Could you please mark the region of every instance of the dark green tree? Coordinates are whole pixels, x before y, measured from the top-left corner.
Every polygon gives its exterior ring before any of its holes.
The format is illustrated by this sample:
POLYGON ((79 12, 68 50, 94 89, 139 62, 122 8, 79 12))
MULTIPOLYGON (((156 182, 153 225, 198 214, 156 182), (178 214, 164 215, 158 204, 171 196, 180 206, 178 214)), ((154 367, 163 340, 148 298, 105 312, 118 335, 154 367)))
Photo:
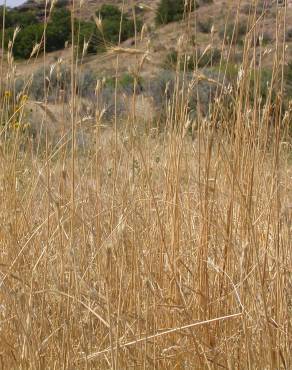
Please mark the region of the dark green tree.
POLYGON ((121 14, 122 14, 120 10, 117 6, 106 4, 104 4, 99 11, 99 13, 103 19, 108 19, 108 18, 120 20, 121 18, 121 14))
MULTIPOLYGON (((103 33, 99 39, 114 44, 118 43, 120 34, 121 41, 124 41, 131 37, 133 37, 135 33, 135 25, 133 20, 122 14, 118 7, 111 5, 103 5, 96 15, 100 15, 102 19, 102 23, 103 33)), ((137 32, 141 30, 142 25, 141 21, 137 20, 136 24, 137 32)))
MULTIPOLYGON (((134 21, 121 13, 118 7, 111 5, 103 5, 98 13, 102 18, 102 33, 97 27, 94 21, 86 21, 76 20, 74 25, 76 33, 79 35, 79 47, 83 47, 84 41, 89 42, 88 53, 94 53, 104 51, 107 43, 116 44, 119 40, 119 33, 121 42, 133 36, 135 32, 135 28, 134 21)), ((20 26, 21 29, 15 40, 13 48, 13 53, 16 58, 29 58, 35 44, 41 42, 44 29, 44 24, 37 19, 34 13, 16 11, 8 9, 6 19, 9 25, 4 32, 4 44, 7 49, 8 41, 12 39, 15 26, 20 26)), ((46 28, 46 51, 49 52, 64 48, 65 42, 71 40, 71 13, 65 8, 56 8, 51 15, 46 28)), ((141 21, 136 21, 137 31, 141 30, 141 21)), ((3 8, 0 7, 0 17, 3 16, 3 8)), ((2 37, 3 31, 0 31, 0 38, 2 37)))
POLYGON ((95 23, 93 22, 83 21, 80 21, 76 22, 76 29, 78 30, 79 38, 79 44, 81 51, 85 42, 88 42, 88 45, 87 52, 92 54, 93 53, 104 51, 104 47, 103 43, 102 36, 98 30, 95 23))
POLYGON ((187 5, 185 10, 185 0, 160 0, 156 13, 155 21, 158 25, 162 24, 166 24, 172 22, 182 20, 184 15, 185 11, 192 11, 198 7, 199 6, 197 2, 193 2, 193 1, 188 5, 187 5))
MULTIPOLYGON (((13 53, 16 58, 29 58, 35 44, 40 42, 42 37, 43 31, 43 25, 41 24, 33 24, 35 25, 30 25, 26 27, 22 30, 19 33, 16 38, 13 49, 13 53)), ((8 39, 12 39, 11 34, 12 32, 13 34, 13 29, 10 29, 10 35, 6 33, 6 40, 8 39)))
POLYGON ((64 48, 65 42, 69 40, 71 36, 71 17, 70 13, 67 9, 63 8, 64 9, 57 9, 53 12, 48 24, 46 34, 46 51, 53 51, 58 50, 64 48))
MULTIPOLYGON (((35 12, 31 11, 29 11, 25 12, 8 8, 6 8, 5 17, 5 27, 7 28, 19 26, 19 27, 23 28, 30 25, 36 24, 38 21, 35 12)), ((3 16, 4 10, 3 6, 0 6, 0 22, 2 26, 3 20, 3 16)))
MULTIPOLYGON (((65 42, 70 39, 71 32, 70 13, 67 9, 56 9, 49 20, 46 31, 46 51, 50 52, 64 48, 65 42)), ((44 24, 36 21, 33 24, 23 25, 14 42, 13 51, 15 58, 29 58, 35 44, 41 42, 44 30, 44 24)), ((10 39, 12 40, 15 25, 4 30, 4 44, 6 48, 10 39)), ((1 31, 0 36, 1 38, 3 33, 1 31)))

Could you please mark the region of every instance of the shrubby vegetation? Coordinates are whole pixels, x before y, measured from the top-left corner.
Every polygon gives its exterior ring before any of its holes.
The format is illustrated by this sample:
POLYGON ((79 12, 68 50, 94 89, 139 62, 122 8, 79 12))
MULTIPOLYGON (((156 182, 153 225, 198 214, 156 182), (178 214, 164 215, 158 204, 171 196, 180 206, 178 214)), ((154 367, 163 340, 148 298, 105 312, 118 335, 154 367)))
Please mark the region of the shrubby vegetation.
MULTIPOLYGON (((123 14, 117 6, 104 4, 95 14, 102 19, 102 29, 97 29, 95 22, 81 21, 79 24, 80 46, 82 47, 84 41, 89 42, 87 52, 91 53, 103 52, 108 44, 116 44, 120 41, 122 42, 134 36, 135 32, 135 25, 134 21, 123 14)), ((140 32, 142 25, 141 21, 137 20, 136 25, 136 31, 140 32)))
MULTIPOLYGON (((188 89, 189 84, 194 80, 193 73, 178 72, 171 70, 163 70, 156 77, 150 80, 144 88, 144 93, 146 96, 150 96, 159 111, 158 121, 159 119, 159 126, 165 124, 166 116, 168 113, 168 108, 172 101, 174 96, 176 96, 178 100, 183 97, 185 104, 186 112, 191 120, 196 120, 198 113, 198 106, 201 114, 208 115, 209 111, 210 101, 212 101, 215 95, 216 89, 216 85, 212 84, 206 80, 198 81, 196 83, 196 87, 192 89, 188 89)), ((204 75, 212 79, 217 79, 219 74, 211 69, 205 69, 204 75)), ((181 111, 175 112, 175 108, 172 115, 181 114, 181 111)))
MULTIPOLYGON (((47 90, 47 97, 49 101, 53 102, 57 100, 61 92, 63 92, 66 101, 70 97, 71 75, 69 66, 56 63, 55 68, 47 67, 45 73, 47 84, 46 88, 47 90)), ((76 89, 79 95, 83 97, 96 99, 94 92, 98 78, 102 80, 103 76, 99 76, 90 69, 86 69, 79 72, 77 76, 76 89)), ((43 68, 39 68, 34 74, 29 90, 30 95, 33 99, 40 100, 44 99, 44 72, 43 68)), ((128 73, 124 73, 118 78, 117 85, 118 91, 125 94, 132 94, 134 91, 134 76, 128 73)), ((104 83, 104 89, 113 93, 116 85, 115 77, 106 77, 104 83)), ((142 92, 145 88, 143 79, 140 76, 136 82, 135 92, 138 94, 142 92)), ((17 81, 19 91, 23 88, 24 83, 20 78, 17 81)))
MULTIPOLYGON (((123 116, 127 110, 127 97, 131 97, 134 92, 134 76, 128 73, 120 75, 117 82, 118 99, 115 102, 115 93, 116 83, 115 78, 109 76, 104 79, 103 86, 99 96, 98 103, 105 111, 104 120, 110 122, 116 113, 119 117, 123 116)), ((155 107, 159 108, 160 115, 159 119, 163 119, 166 112, 166 108, 175 93, 175 88, 177 81, 176 76, 176 72, 172 70, 164 70, 152 78, 146 81, 140 78, 136 81, 136 86, 135 93, 138 95, 142 93, 146 97, 150 97, 155 107)), ((70 68, 65 65, 57 65, 52 71, 48 66, 45 72, 47 87, 47 100, 52 103, 60 101, 60 98, 66 102, 70 99, 70 89, 71 81, 70 68)), ((189 94, 187 110, 191 117, 195 118, 197 113, 197 104, 199 103, 201 111, 207 114, 209 102, 215 91, 215 86, 206 81, 198 82, 199 102, 196 89, 189 93, 185 90, 185 94, 189 94)), ((103 78, 91 70, 83 70, 78 73, 77 78, 76 89, 79 96, 86 99, 91 104, 97 104, 94 92, 97 80, 103 78)), ((44 72, 41 67, 34 75, 29 91, 31 98, 40 101, 44 100, 44 72)), ((215 79, 218 77, 218 72, 211 69, 205 69, 204 74, 215 79)), ((192 73, 186 73, 184 76, 185 80, 189 83, 193 77, 192 73)), ((21 90, 25 84, 22 80, 18 80, 17 83, 21 90)))
MULTIPOLYGON (((138 93, 142 92, 144 89, 144 82, 142 78, 140 76, 136 81, 136 86, 134 89, 135 83, 135 79, 133 75, 128 73, 124 73, 118 78, 117 83, 117 87, 118 89, 128 93, 133 93, 135 88, 135 92, 138 93)), ((106 86, 111 88, 115 88, 116 83, 116 79, 113 77, 111 77, 106 79, 106 86)))
MULTIPOLYGON (((120 25, 121 23, 121 30, 120 41, 124 41, 129 38, 134 36, 135 32, 135 25, 133 20, 122 14, 118 7, 111 5, 103 5, 96 15, 100 15, 102 20, 102 24, 103 34, 105 41, 115 44, 119 41, 120 25)), ((141 21, 137 20, 136 27, 137 25, 137 31, 141 30, 142 25, 141 21)))
POLYGON ((272 2, 268 2, 264 0, 260 0, 255 3, 256 4, 247 3, 242 5, 240 9, 243 14, 247 15, 251 14, 255 14, 257 17, 264 13, 269 13, 273 5, 272 6, 272 2))
MULTIPOLYGON (((183 0, 160 0, 160 2, 157 9, 155 20, 158 25, 177 21, 182 20, 185 12, 185 1, 183 0)), ((192 4, 193 10, 199 6, 197 2, 195 0, 192 4)), ((189 8, 188 6, 188 10, 190 10, 189 8)))
MULTIPOLYGON (((199 50, 198 50, 196 55, 191 55, 187 56, 188 60, 187 59, 186 65, 188 70, 194 70, 196 67, 201 68, 209 67, 213 65, 217 65, 221 59, 221 52, 218 48, 208 49, 205 53, 199 50)), ((177 51, 173 50, 172 52, 167 55, 164 63, 164 67, 173 69, 177 67, 178 59, 178 55, 177 51)), ((179 61, 180 65, 180 69, 185 69, 185 58, 183 58, 179 61)))
MULTIPOLYGON (((36 16, 36 13, 32 11, 21 12, 17 10, 7 8, 5 14, 5 24, 7 28, 14 27, 18 26, 23 28, 27 26, 32 25, 38 22, 38 20, 36 16)), ((2 26, 3 20, 4 7, 0 6, 0 20, 2 26)))
POLYGON ((292 62, 289 62, 287 66, 285 67, 284 72, 284 79, 285 83, 284 90, 284 97, 286 101, 286 105, 288 106, 289 105, 292 98, 292 62))
MULTIPOLYGON (((24 24, 21 20, 24 13, 12 10, 11 12, 21 15, 19 16, 20 21, 18 22, 10 23, 12 27, 8 27, 5 31, 4 43, 6 48, 13 36, 14 30, 16 26, 22 27, 21 28, 15 40, 13 48, 13 53, 16 58, 29 58, 35 44, 41 42, 43 37, 44 27, 44 23, 37 22, 37 18, 32 18, 34 21, 24 24)), ((46 51, 48 52, 58 50, 64 48, 65 42, 70 38, 71 30, 70 12, 67 9, 63 8, 60 9, 55 9, 52 13, 46 29, 46 51)), ((10 17, 10 12, 8 9, 7 16, 10 17)), ((12 19, 17 20, 17 17, 12 19)), ((31 18, 24 18, 26 20, 31 18)), ((2 31, 0 36, 2 38, 2 31)))
POLYGON ((204 21, 200 20, 198 20, 197 25, 198 31, 204 33, 210 33, 211 31, 212 26, 212 22, 211 18, 209 18, 204 21))
POLYGON ((225 25, 223 25, 219 31, 219 35, 222 40, 225 36, 225 40, 229 43, 238 44, 243 44, 243 40, 245 35, 246 35, 247 27, 245 21, 240 21, 242 22, 234 24, 236 23, 231 22, 225 25))
POLYGON ((157 25, 159 25, 182 20, 185 12, 193 11, 201 5, 209 4, 213 3, 213 0, 194 0, 187 2, 184 0, 160 0, 157 10, 155 20, 157 25))
MULTIPOLYGON (((85 21, 76 19, 75 23, 76 31, 79 35, 78 39, 81 49, 85 41, 88 43, 87 53, 97 53, 105 50, 105 43, 117 44, 119 40, 120 24, 122 19, 120 41, 123 41, 133 36, 135 32, 135 26, 134 21, 122 14, 118 7, 111 5, 103 5, 97 13, 102 19, 102 30, 98 29, 94 21, 85 21)), ((4 38, 4 43, 6 48, 14 33, 15 27, 19 26, 20 30, 14 42, 13 53, 16 58, 29 58, 35 44, 42 41, 44 29, 44 24, 38 18, 35 12, 25 12, 7 9, 6 12, 6 28, 4 38)), ((46 31, 46 51, 48 52, 62 49, 67 41, 71 40, 71 16, 69 11, 63 7, 58 7, 52 13, 49 19, 46 31)), ((142 23, 138 20, 136 21, 137 32, 141 29, 142 23)), ((0 13, 1 18, 3 19, 3 6, 0 13)), ((0 37, 3 36, 1 31, 0 37)))
POLYGON ((288 28, 286 32, 286 39, 287 41, 291 41, 292 39, 292 28, 288 28))
MULTIPOLYGON (((54 102, 59 98, 62 92, 65 101, 69 98, 70 94, 71 78, 71 74, 69 66, 56 63, 55 68, 47 67, 45 73, 42 67, 34 73, 31 85, 29 91, 31 97, 37 100, 44 100, 44 74, 45 74, 47 85, 46 87, 47 91, 47 97, 49 101, 54 102)), ((79 95, 89 97, 89 94, 94 94, 95 89, 98 76, 91 69, 87 69, 79 72, 77 76, 76 88, 79 95)), ((18 80, 18 84, 23 86, 25 84, 21 84, 21 80, 18 80)))

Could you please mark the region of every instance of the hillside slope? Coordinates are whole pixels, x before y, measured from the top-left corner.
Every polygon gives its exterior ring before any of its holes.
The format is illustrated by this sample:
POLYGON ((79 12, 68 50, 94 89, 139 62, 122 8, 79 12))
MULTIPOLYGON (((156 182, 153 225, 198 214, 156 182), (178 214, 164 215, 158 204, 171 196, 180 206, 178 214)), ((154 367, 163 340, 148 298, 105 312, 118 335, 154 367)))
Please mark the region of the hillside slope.
MULTIPOLYGON (((126 41, 120 46, 129 49, 137 49, 141 51, 148 51, 148 57, 143 65, 142 75, 156 75, 167 55, 178 48, 178 42, 184 34, 184 40, 188 40, 188 44, 184 46, 189 53, 194 53, 198 50, 203 51, 211 42, 214 49, 221 49, 222 41, 222 34, 226 22, 232 25, 236 17, 243 23, 248 23, 249 1, 242 2, 239 9, 233 1, 216 0, 212 3, 204 5, 192 13, 188 21, 175 22, 156 27, 154 23, 154 18, 158 0, 146 0, 136 4, 137 15, 144 23, 143 39, 139 35, 136 41, 132 39, 126 41), (204 25, 208 26, 209 30, 204 30, 204 25), (213 34, 209 33, 213 25, 213 34)), ((270 68, 273 62, 268 55, 275 46, 273 42, 275 37, 277 10, 275 4, 271 6, 261 17, 261 25, 259 30, 266 39, 265 46, 267 51, 262 63, 270 68)), ((95 55, 88 55, 83 60, 83 67, 91 69, 98 74, 107 75, 114 74, 116 56, 111 52, 95 55)), ((122 7, 123 0, 102 1, 87 0, 82 3, 82 7, 77 12, 81 18, 90 18, 102 4, 114 4, 122 7)), ((119 73, 129 72, 129 66, 132 66, 137 57, 134 51, 119 56, 119 73)), ((47 57, 48 63, 53 63, 58 58, 62 58, 65 63, 70 63, 70 57, 71 53, 69 49, 50 53, 47 57)), ((18 61, 18 74, 30 73, 42 64, 42 56, 31 65, 18 61)), ((292 24, 292 8, 287 8, 287 16, 288 34, 290 34, 289 24, 292 24)), ((232 46, 232 52, 241 55, 243 51, 242 45, 232 46)), ((130 2, 126 2, 124 11, 131 15, 133 9, 130 2)), ((292 54, 292 37, 287 39, 289 59, 292 54)), ((40 7, 38 0, 31 0, 26 5, 33 6, 36 2, 40 7)), ((278 13, 283 12, 283 8, 279 8, 278 13)))

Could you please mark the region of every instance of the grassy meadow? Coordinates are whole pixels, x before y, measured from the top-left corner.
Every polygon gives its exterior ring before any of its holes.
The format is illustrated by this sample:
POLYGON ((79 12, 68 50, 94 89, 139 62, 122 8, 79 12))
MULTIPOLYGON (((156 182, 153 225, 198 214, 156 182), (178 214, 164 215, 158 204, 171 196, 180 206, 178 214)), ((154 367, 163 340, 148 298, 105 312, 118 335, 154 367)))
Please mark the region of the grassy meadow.
POLYGON ((2 31, 0 106, 0 369, 187 369, 251 369, 292 369, 291 327, 292 323, 292 150, 291 146, 292 108, 289 92, 290 55, 287 46, 289 9, 287 4, 270 9, 256 1, 242 2, 226 2, 220 28, 212 23, 200 25, 199 15, 207 4, 195 10, 187 3, 178 22, 155 26, 167 35, 171 27, 180 27, 172 50, 159 61, 151 44, 150 15, 136 21, 136 7, 130 2, 121 2, 120 25, 121 34, 124 7, 134 29, 131 43, 97 37, 104 32, 102 16, 94 19, 97 30, 89 41, 79 41, 80 31, 73 17, 88 5, 74 0, 68 5, 72 32, 61 57, 53 59, 46 49, 47 23, 56 3, 48 3, 44 13, 42 33, 25 61, 14 58, 13 47, 21 30, 15 28, 7 45, 2 31), (96 79, 87 66, 105 66, 109 61, 113 61, 111 74, 102 70, 96 79), (86 50, 97 42, 99 54, 95 57, 86 50), (267 29, 267 13, 275 26, 267 29), (244 9, 245 30, 240 26, 244 9))

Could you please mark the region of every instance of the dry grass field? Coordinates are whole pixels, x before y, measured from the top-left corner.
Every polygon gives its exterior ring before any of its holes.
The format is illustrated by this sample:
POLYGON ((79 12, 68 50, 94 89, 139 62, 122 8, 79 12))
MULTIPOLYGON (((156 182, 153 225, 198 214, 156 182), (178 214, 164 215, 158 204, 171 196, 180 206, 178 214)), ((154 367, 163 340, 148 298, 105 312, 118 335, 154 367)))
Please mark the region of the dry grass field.
MULTIPOLYGON (((113 92, 114 114, 108 123, 105 118, 107 106, 99 105, 105 82, 99 79, 93 93, 96 104, 91 109, 75 87, 79 71, 83 68, 74 48, 69 47, 71 80, 67 99, 59 99, 58 104, 47 101, 52 68, 47 74, 45 66, 50 64, 50 55, 40 55, 36 61, 44 67, 43 84, 44 98, 41 102, 28 96, 32 80, 28 78, 21 92, 15 92, 15 81, 19 69, 33 70, 34 56, 24 66, 15 63, 9 50, 0 70, 7 68, 7 76, 1 75, 0 100, 1 128, 0 149, 0 369, 110 369, 114 370, 139 369, 213 369, 288 370, 292 368, 291 328, 292 322, 292 160, 291 135, 292 105, 284 99, 284 68, 287 61, 285 31, 288 8, 280 7, 275 13, 276 27, 272 50, 254 44, 264 17, 251 12, 248 17, 248 31, 242 47, 242 57, 235 82, 231 85, 226 76, 227 64, 221 62, 218 78, 205 75, 204 70, 195 68, 188 79, 185 53, 190 22, 183 22, 182 36, 176 40, 179 53, 171 97, 166 92, 158 116, 148 115, 151 105, 140 111, 141 99, 137 91, 138 76, 143 73, 144 61, 155 57, 147 47, 148 33, 136 36, 144 42, 145 48, 109 47, 108 53, 114 61, 115 76, 119 75, 119 67, 131 62, 134 78, 134 89, 127 101, 128 109, 122 117, 117 114, 117 102, 120 97, 117 85, 113 92), (259 77, 268 52, 273 77, 264 99, 261 93, 259 77), (199 85, 205 81, 210 88, 208 112, 201 111, 199 85), (190 114, 189 103, 193 92, 197 94, 195 117, 190 114)), ((224 39, 221 46, 227 58, 231 58, 234 47, 224 39)), ((100 56, 100 63, 108 57, 100 56)))

